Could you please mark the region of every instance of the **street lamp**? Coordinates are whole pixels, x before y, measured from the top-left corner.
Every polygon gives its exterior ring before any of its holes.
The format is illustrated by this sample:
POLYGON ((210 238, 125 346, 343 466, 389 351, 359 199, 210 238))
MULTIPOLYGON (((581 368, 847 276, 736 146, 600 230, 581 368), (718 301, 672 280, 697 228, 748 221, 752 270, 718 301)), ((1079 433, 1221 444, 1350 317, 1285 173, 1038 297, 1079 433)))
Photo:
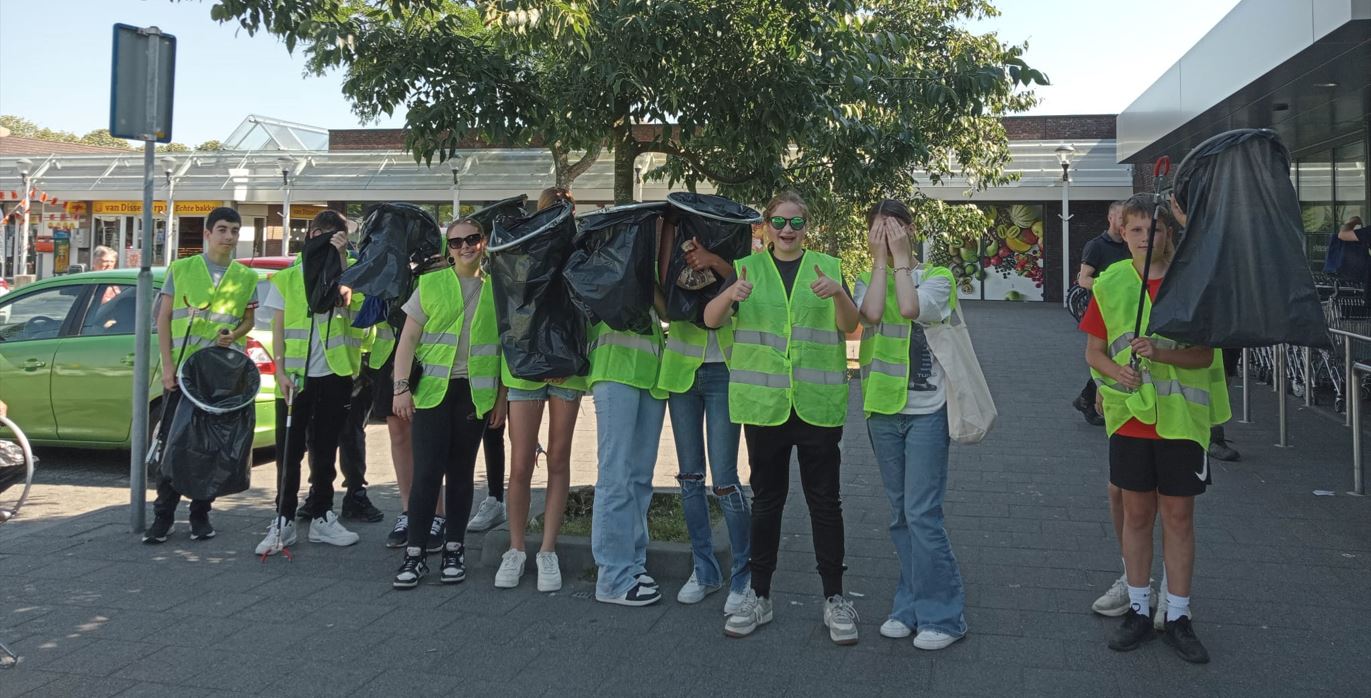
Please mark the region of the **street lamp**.
POLYGON ((1069 251, 1069 221, 1071 217, 1069 213, 1069 194, 1071 161, 1075 153, 1074 147, 1069 144, 1061 144, 1055 150, 1055 155, 1061 167, 1062 197, 1060 218, 1062 225, 1061 238, 1062 260, 1062 302, 1064 308, 1068 306, 1068 295, 1070 286, 1069 251))
POLYGON ((283 227, 282 242, 282 255, 290 255, 291 222, 290 218, 291 208, 291 190, 289 178, 295 161, 287 156, 281 156, 276 159, 281 172, 284 192, 282 214, 283 227))
POLYGON ((161 159, 165 175, 167 186, 164 238, 164 264, 169 266, 174 259, 175 249, 177 238, 174 229, 175 216, 174 211, 174 171, 176 164, 175 158, 166 156, 161 159))
MULTIPOLYGON (((14 259, 13 274, 17 276, 27 273, 27 259, 31 201, 30 192, 30 177, 33 164, 29 158, 21 158, 16 161, 22 181, 21 217, 14 247, 14 259)), ((3 276, 3 250, 0 250, 0 276, 3 276)))
MULTIPOLYGON (((452 215, 452 220, 455 221, 461 218, 460 208, 461 198, 461 192, 460 177, 465 171, 463 166, 465 158, 460 156, 456 156, 449 161, 452 177, 452 189, 451 193, 452 215)), ((466 167, 469 168, 470 162, 465 162, 466 167)))

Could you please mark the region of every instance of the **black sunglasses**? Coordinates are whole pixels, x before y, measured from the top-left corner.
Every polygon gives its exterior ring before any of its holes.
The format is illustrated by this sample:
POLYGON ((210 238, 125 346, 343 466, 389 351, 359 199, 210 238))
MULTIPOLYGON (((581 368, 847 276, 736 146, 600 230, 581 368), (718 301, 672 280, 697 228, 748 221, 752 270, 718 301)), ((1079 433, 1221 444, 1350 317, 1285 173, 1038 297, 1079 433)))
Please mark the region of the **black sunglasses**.
POLYGON ((483 241, 483 235, 479 233, 468 235, 469 236, 448 238, 447 243, 449 249, 459 249, 464 245, 472 247, 478 246, 483 241))
POLYGON ((788 222, 792 230, 797 231, 804 230, 806 223, 806 218, 798 216, 789 218, 774 216, 769 219, 770 226, 777 231, 784 229, 788 222))

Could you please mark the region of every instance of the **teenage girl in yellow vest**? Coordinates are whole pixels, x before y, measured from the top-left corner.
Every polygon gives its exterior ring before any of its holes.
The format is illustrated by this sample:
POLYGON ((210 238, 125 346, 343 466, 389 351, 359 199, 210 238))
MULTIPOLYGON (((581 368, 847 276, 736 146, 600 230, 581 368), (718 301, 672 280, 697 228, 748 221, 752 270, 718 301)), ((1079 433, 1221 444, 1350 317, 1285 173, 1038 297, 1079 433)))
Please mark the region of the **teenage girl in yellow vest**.
MULTIPOLYGON (((538 441, 545 407, 548 414, 548 440, 545 453, 546 483, 542 540, 540 549, 535 558, 538 573, 536 586, 539 591, 552 592, 561 589, 562 580, 555 546, 563 520, 569 491, 571 446, 581 398, 586 388, 584 377, 577 376, 543 382, 523 380, 510 375, 507 365, 501 364, 501 375, 508 394, 508 432, 510 440, 510 470, 506 503, 511 547, 503 553, 494 581, 496 588, 516 588, 526 569, 525 537, 530 511, 532 479, 540 446, 538 441)), ((552 187, 543 191, 538 204, 539 211, 561 201, 576 204, 571 192, 562 187, 552 187)))
MULTIPOLYGON (((1125 238, 1132 254, 1132 264, 1114 264, 1096 280, 1093 297, 1080 326, 1088 335, 1086 359, 1100 385, 1110 453, 1110 482, 1123 491, 1123 551, 1130 606, 1108 644, 1115 651, 1135 650, 1155 632, 1149 614, 1154 522, 1160 510, 1168 591, 1164 639, 1186 662, 1207 663, 1209 655, 1193 631, 1189 612, 1190 590, 1194 559, 1194 497, 1204 492, 1211 479, 1206 451, 1212 425, 1228 420, 1229 406, 1221 361, 1210 346, 1181 346, 1160 336, 1134 337, 1133 330, 1154 207, 1150 195, 1137 195, 1127 201, 1122 212, 1125 238)), ((1159 220, 1148 275, 1148 296, 1153 298, 1167 272, 1173 252, 1174 227, 1159 220)), ((1144 307, 1142 327, 1147 328, 1150 301, 1144 307)))
POLYGON ((927 650, 943 649, 966 633, 964 585, 946 533, 942 509, 947 480, 949 444, 946 373, 930 349, 923 327, 939 324, 951 317, 956 301, 954 280, 947 268, 919 265, 911 249, 912 213, 901 201, 883 200, 871 208, 867 215, 873 269, 857 282, 856 293, 864 324, 861 355, 863 398, 868 434, 892 510, 890 534, 897 553, 901 573, 889 616, 879 631, 886 638, 905 638, 917 631, 913 646, 927 650))
POLYGON ((440 579, 445 585, 465 581, 464 542, 467 518, 472 507, 474 465, 490 411, 492 424, 504 424, 505 405, 498 378, 499 357, 493 298, 488 283, 479 272, 486 245, 481 225, 470 218, 452 222, 445 233, 452 272, 438 271, 420 276, 417 288, 403 307, 407 317, 395 351, 393 412, 413 425, 414 474, 408 503, 410 522, 405 556, 392 585, 402 589, 416 587, 428 571, 425 558, 439 494, 446 479, 445 508, 449 515, 440 568, 440 579), (424 371, 416 383, 411 383, 410 371, 416 356, 424 371))
POLYGON ((857 643, 857 614, 851 603, 843 597, 844 531, 840 497, 840 443, 848 405, 845 335, 857 327, 858 311, 843 283, 839 259, 803 248, 807 227, 807 206, 796 193, 783 193, 764 208, 771 248, 735 262, 738 279, 705 307, 705 325, 718 329, 735 315, 729 394, 730 417, 743 425, 750 459, 753 500, 750 566, 753 584, 742 605, 726 622, 725 635, 742 638, 772 619, 771 585, 779 545, 781 517, 788 491, 791 452, 797 450, 801 481, 810 512, 814 546, 825 599, 823 619, 834 643, 857 643))

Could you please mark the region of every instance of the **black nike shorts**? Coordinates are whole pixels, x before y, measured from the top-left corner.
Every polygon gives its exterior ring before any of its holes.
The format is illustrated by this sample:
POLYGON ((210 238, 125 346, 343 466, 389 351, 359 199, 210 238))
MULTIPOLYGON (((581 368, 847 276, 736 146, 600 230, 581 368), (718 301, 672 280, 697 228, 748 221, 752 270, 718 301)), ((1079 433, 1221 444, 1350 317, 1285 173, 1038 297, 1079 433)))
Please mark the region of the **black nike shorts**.
POLYGON ((1195 442, 1186 440, 1150 439, 1116 435, 1109 438, 1110 482, 1119 488, 1131 491, 1154 491, 1167 496, 1194 496, 1204 493, 1212 481, 1206 449, 1195 442))
POLYGON ((371 382, 372 390, 372 405, 371 418, 381 420, 393 416, 393 383, 392 379, 393 359, 393 354, 380 369, 374 369, 366 366, 362 369, 371 382))

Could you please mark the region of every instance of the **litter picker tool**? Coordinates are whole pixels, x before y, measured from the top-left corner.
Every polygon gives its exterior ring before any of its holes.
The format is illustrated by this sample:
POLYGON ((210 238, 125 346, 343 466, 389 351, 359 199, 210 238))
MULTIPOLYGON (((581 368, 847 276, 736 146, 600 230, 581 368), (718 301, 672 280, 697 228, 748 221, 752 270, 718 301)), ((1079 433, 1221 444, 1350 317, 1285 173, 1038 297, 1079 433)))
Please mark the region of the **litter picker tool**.
MULTIPOLYGON (((1165 204, 1162 194, 1162 183, 1170 171, 1171 163, 1169 156, 1162 156, 1154 163, 1154 210, 1148 233, 1148 243, 1144 263, 1141 286, 1135 319, 1133 336, 1136 338, 1142 336, 1142 319, 1148 296, 1148 284, 1153 256, 1153 251, 1158 220, 1162 213, 1162 208, 1165 204)), ((1136 369, 1140 362, 1135 353, 1130 360, 1130 365, 1136 369)))
MULTIPOLYGON (((278 471, 277 506, 275 524, 277 533, 276 548, 269 549, 261 554, 261 561, 264 565, 267 558, 278 551, 289 561, 293 561, 293 555, 286 545, 282 537, 286 524, 290 523, 290 517, 285 516, 282 508, 285 495, 287 470, 290 458, 293 417, 293 404, 299 393, 303 391, 305 384, 308 379, 308 368, 314 333, 314 313, 307 312, 309 329, 307 336, 304 369, 300 376, 298 385, 285 393, 286 411, 285 430, 282 442, 282 448, 277 452, 278 471)), ((286 361, 284 355, 281 360, 286 361)))

